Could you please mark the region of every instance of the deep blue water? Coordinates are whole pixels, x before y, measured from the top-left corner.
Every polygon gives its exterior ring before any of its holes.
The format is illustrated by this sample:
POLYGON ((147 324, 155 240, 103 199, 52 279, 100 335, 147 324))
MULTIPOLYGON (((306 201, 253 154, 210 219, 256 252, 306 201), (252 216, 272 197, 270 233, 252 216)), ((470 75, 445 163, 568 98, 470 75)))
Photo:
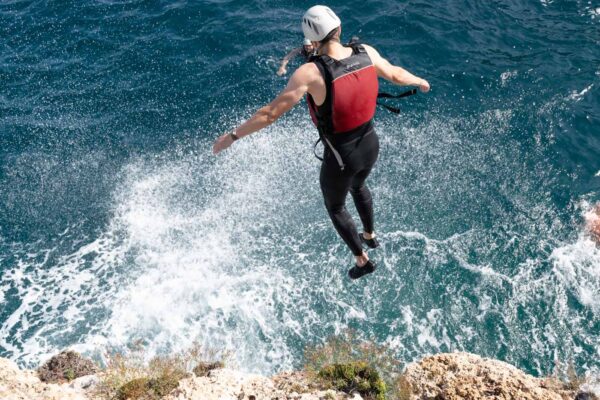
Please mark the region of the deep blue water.
POLYGON ((600 192, 600 1, 466 1, 430 2, 336 1, 328 3, 342 19, 343 37, 357 35, 391 61, 429 80, 432 91, 400 101, 400 117, 380 110, 375 120, 383 149, 371 181, 382 248, 370 254, 381 268, 370 278, 350 283, 345 272, 353 261, 329 223, 318 188, 318 161, 311 155, 316 133, 302 104, 265 131, 240 142, 220 157, 210 155, 211 141, 275 96, 287 81, 274 75, 280 58, 301 41, 300 17, 314 3, 299 1, 1 1, 0 5, 0 355, 31 366, 68 345, 97 356, 104 349, 143 339, 152 353, 185 348, 195 341, 211 347, 234 349, 241 368, 266 373, 301 365, 303 347, 351 327, 365 338, 389 345, 406 362, 434 352, 463 350, 508 361, 536 375, 552 372, 556 361, 573 362, 580 371, 600 371, 600 251, 583 232, 583 219, 600 192))

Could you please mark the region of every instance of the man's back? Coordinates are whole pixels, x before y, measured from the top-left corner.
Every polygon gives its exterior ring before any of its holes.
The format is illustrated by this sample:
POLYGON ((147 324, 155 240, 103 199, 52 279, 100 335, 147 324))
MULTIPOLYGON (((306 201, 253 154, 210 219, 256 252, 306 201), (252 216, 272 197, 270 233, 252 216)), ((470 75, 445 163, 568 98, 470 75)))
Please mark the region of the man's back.
POLYGON ((326 134, 340 134, 352 131, 370 123, 375 114, 378 91, 378 81, 375 67, 364 47, 360 44, 350 44, 342 50, 350 50, 350 55, 345 51, 338 51, 335 58, 331 57, 327 54, 316 57, 314 61, 325 81, 327 96, 324 104, 317 104, 309 93, 307 100, 313 122, 327 131, 326 134))
MULTIPOLYGON (((314 100, 316 105, 321 105, 325 102, 326 92, 325 82, 319 70, 314 63, 307 63, 300 67, 291 77, 288 87, 305 87, 307 92, 311 95, 314 100)), ((384 58, 371 46, 363 44, 377 72, 378 77, 383 78, 397 84, 406 84, 405 80, 418 79, 403 69, 392 65, 384 58)), ((341 45, 336 46, 331 46, 325 54, 335 60, 343 59, 352 55, 352 49, 341 45)), ((429 90, 429 85, 426 81, 420 80, 424 81, 419 85, 424 93, 429 90)))

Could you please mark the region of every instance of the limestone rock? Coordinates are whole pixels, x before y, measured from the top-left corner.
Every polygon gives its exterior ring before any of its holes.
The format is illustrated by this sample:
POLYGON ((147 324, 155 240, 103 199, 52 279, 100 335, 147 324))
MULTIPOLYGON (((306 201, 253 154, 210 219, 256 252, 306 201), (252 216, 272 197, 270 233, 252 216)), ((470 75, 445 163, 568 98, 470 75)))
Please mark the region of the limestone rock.
POLYGON ((49 384, 42 382, 34 371, 26 370, 20 370, 14 362, 0 357, 0 399, 5 400, 83 400, 89 399, 84 390, 72 388, 67 385, 49 384))
POLYGON ((425 358, 418 362, 409 365, 403 375, 412 390, 410 400, 461 400, 465 399, 476 400, 507 400, 511 399, 528 400, 570 400, 574 398, 574 394, 559 390, 546 388, 545 381, 526 374, 510 364, 496 360, 482 358, 473 354, 463 353, 452 353, 448 354, 440 354, 425 358))

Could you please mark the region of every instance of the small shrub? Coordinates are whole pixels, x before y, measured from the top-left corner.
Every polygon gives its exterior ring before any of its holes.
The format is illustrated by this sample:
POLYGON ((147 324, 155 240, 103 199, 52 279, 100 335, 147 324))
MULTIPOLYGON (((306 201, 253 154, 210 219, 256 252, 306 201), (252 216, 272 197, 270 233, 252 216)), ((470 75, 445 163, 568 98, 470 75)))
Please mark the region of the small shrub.
POLYGON ((145 377, 134 379, 126 383, 119 388, 115 397, 118 400, 158 400, 167 395, 179 385, 179 380, 174 376, 161 376, 161 377, 149 379, 145 377))
POLYGON ((149 383, 149 379, 144 377, 145 378, 137 378, 130 381, 124 384, 119 388, 115 397, 118 400, 135 400, 142 399, 150 397, 150 390, 148 386, 149 383))
POLYGON ((364 362, 376 372, 385 384, 386 397, 395 400, 404 400, 406 395, 411 391, 401 379, 402 363, 398 361, 392 350, 385 346, 370 342, 360 340, 353 331, 349 330, 339 335, 329 337, 323 344, 306 348, 305 353, 305 370, 312 379, 319 380, 319 372, 325 367, 336 364, 350 364, 360 362, 364 362))
POLYGON ((70 381, 80 377, 96 373, 98 370, 96 366, 91 360, 84 358, 79 354, 73 351, 64 351, 52 357, 37 370, 38 376, 41 381, 51 383, 61 383, 65 381, 70 381))
POLYGON ((158 378, 150 379, 148 382, 148 386, 150 390, 160 398, 167 395, 172 391, 179 386, 179 382, 184 376, 179 377, 176 375, 166 375, 158 378))
POLYGON ((386 386, 384 381, 380 378, 379 373, 365 362, 361 361, 342 364, 334 364, 326 366, 319 371, 319 377, 333 388, 347 393, 358 392, 364 399, 385 400, 386 386))

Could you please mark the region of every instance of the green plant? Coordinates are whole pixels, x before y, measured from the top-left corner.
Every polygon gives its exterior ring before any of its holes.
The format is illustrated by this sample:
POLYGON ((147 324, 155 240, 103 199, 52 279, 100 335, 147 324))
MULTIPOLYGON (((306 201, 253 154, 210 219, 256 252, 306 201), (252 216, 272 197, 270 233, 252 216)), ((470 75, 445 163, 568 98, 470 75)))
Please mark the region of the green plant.
POLYGON ((73 369, 70 368, 66 370, 64 374, 65 379, 66 379, 69 381, 76 379, 76 377, 75 373, 73 369))
POLYGON ((305 351, 305 370, 311 378, 317 380, 321 379, 319 373, 323 368, 333 365, 355 364, 359 362, 365 363, 380 376, 385 385, 385 395, 391 399, 403 399, 410 390, 401 378, 402 363, 396 359, 395 355, 389 347, 372 342, 365 341, 358 338, 355 332, 348 330, 339 335, 331 336, 322 344, 308 347, 305 351))
POLYGON ((348 393, 357 392, 364 398, 378 400, 386 400, 386 384, 381 378, 377 370, 364 361, 358 361, 341 364, 333 364, 323 367, 319 372, 319 377, 333 388, 348 393))

